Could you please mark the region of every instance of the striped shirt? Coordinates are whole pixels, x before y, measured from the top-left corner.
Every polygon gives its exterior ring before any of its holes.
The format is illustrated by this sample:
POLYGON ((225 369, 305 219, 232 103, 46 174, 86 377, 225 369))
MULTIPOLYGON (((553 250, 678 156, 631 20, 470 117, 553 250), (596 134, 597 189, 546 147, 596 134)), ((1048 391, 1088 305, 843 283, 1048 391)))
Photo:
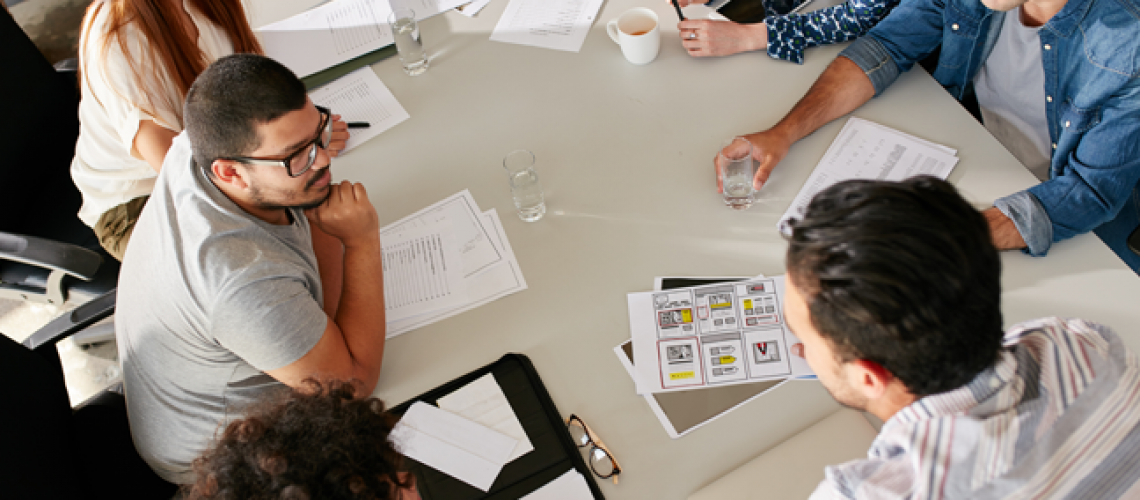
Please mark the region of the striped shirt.
POLYGON ((885 423, 865 459, 826 468, 826 477, 811 498, 815 500, 838 498, 883 499, 996 499, 1000 498, 1101 499, 1140 498, 1140 367, 1135 356, 1112 331, 1101 325, 1077 319, 1045 318, 1017 325, 1006 332, 999 361, 962 388, 922 398, 897 413, 885 423))

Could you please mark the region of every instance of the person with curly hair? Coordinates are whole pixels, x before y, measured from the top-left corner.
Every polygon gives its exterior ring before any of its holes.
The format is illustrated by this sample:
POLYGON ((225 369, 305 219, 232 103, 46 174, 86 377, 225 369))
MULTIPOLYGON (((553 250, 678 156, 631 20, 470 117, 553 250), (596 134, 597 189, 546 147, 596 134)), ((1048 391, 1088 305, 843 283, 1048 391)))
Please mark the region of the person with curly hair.
POLYGON ((376 398, 356 399, 356 388, 352 383, 335 380, 322 382, 310 378, 305 380, 302 388, 289 391, 251 407, 240 420, 233 421, 222 430, 213 446, 193 463, 197 482, 184 487, 184 495, 191 500, 330 499, 419 500, 412 476, 400 471, 403 459, 388 438, 397 418, 387 412, 383 402, 376 398))

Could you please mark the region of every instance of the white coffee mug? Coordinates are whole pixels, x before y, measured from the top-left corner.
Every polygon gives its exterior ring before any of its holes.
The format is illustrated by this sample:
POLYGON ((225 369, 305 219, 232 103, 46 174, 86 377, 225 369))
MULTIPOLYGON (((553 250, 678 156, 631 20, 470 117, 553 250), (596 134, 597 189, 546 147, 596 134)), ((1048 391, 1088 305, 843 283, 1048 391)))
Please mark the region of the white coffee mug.
POLYGON ((607 24, 607 30, 609 35, 621 48, 624 55, 629 62, 638 65, 646 64, 654 60, 658 53, 660 45, 660 33, 658 25, 658 18, 655 12, 647 8, 639 7, 627 11, 607 24))

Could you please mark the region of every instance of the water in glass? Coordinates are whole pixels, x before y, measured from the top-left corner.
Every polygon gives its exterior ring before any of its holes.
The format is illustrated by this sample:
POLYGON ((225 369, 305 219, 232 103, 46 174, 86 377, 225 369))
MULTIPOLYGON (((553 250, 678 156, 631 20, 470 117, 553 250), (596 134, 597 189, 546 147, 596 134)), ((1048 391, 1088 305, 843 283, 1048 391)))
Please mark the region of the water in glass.
POLYGON ((542 218, 546 211, 543 192, 537 176, 532 168, 511 174, 510 181, 513 199, 520 218, 525 221, 530 222, 536 221, 542 218))
POLYGON ((391 25, 399 57, 406 73, 411 76, 417 76, 424 73, 429 67, 428 57, 423 47, 417 24, 413 17, 402 17, 395 20, 391 25))

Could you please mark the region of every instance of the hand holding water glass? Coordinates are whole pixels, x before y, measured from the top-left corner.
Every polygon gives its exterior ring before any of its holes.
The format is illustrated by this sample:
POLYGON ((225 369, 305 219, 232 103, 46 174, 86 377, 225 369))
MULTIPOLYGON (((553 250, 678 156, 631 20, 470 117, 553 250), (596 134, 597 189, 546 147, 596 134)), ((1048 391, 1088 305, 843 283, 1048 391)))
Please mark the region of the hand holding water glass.
POLYGON ((516 150, 507 155, 502 163, 507 172, 511 188, 512 197, 520 218, 527 222, 533 222, 542 218, 546 211, 544 196, 537 174, 534 168, 535 158, 532 152, 525 150, 516 150))
POLYGON ((755 172, 752 143, 743 137, 736 137, 729 141, 719 152, 716 161, 718 173, 718 185, 721 189, 725 204, 730 207, 737 210, 745 210, 750 208, 755 198, 754 180, 755 172))

